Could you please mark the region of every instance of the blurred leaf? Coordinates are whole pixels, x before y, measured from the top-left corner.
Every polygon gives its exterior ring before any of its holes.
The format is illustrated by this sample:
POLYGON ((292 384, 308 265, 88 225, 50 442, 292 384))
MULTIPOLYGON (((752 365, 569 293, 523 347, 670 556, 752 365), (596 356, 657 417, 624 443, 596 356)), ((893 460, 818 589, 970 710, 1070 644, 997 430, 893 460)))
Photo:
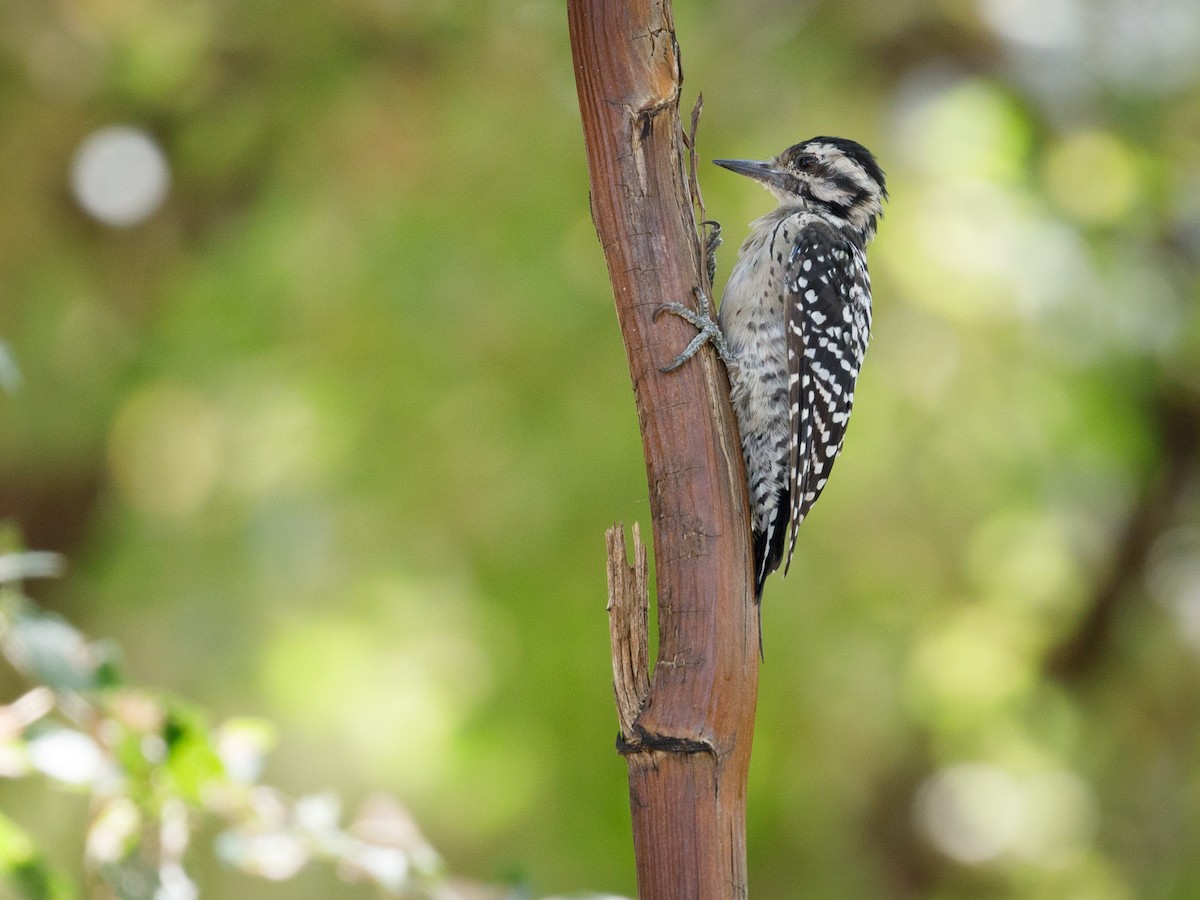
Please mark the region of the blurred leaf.
POLYGON ((297 874, 310 860, 310 853, 304 842, 297 836, 285 830, 253 832, 245 830, 223 832, 218 838, 216 846, 218 854, 227 863, 241 870, 275 881, 286 880, 297 874))
POLYGON ((104 804, 94 817, 88 830, 86 842, 86 853, 89 860, 102 865, 115 864, 125 859, 137 848, 143 837, 143 819, 136 805, 127 797, 115 797, 104 804))
POLYGON ((62 574, 64 563, 62 557, 58 554, 41 551, 31 551, 20 553, 8 553, 0 556, 0 585, 32 578, 45 578, 56 577, 62 574))
POLYGON ((162 736, 165 742, 167 751, 163 773, 168 777, 170 792, 191 804, 199 804, 203 799, 205 787, 211 783, 225 779, 225 770, 214 744, 214 736, 201 713, 187 705, 176 702, 170 705, 162 736))
POLYGON ((118 862, 101 864, 98 869, 100 875, 112 889, 120 900, 158 900, 158 892, 161 886, 159 875, 156 867, 140 855, 135 852, 118 862))
POLYGON ((80 896, 66 878, 52 869, 37 850, 29 836, 7 817, 0 815, 0 880, 8 884, 24 900, 69 900, 80 896))
POLYGON ((268 720, 245 717, 226 719, 216 730, 216 748, 225 772, 233 779, 247 785, 255 783, 261 774, 267 753, 274 747, 278 740, 278 729, 268 720))
POLYGON ((0 647, 11 662, 28 676, 57 691, 90 692, 113 686, 118 680, 115 647, 108 643, 88 641, 79 631, 57 615, 23 604, 9 614, 0 638, 0 647))
POLYGON ((88 735, 72 729, 51 726, 44 728, 38 728, 27 744, 30 763, 37 770, 65 784, 83 787, 92 785, 105 773, 106 759, 96 741, 88 735))

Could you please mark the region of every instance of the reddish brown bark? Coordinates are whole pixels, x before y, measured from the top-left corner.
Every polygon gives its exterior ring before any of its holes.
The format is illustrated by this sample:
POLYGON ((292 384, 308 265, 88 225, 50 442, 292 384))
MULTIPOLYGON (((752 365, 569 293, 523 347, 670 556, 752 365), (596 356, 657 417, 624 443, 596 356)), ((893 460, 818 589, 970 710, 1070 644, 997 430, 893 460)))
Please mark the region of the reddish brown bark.
MULTIPOLYGON (((637 404, 648 475, 658 590, 659 654, 651 679, 638 674, 637 628, 646 629, 638 602, 613 601, 614 666, 618 697, 626 696, 620 742, 628 763, 632 817, 640 896, 645 900, 746 897, 745 802, 758 678, 757 612, 752 599, 748 518, 743 466, 723 367, 709 349, 672 375, 658 372, 695 334, 677 317, 651 318, 659 303, 688 300, 703 279, 678 108, 682 75, 669 2, 646 0, 570 0, 567 10, 591 184, 592 214, 606 257, 637 404)), ((624 541, 610 534, 610 582, 626 593, 645 583, 625 563, 624 541)))

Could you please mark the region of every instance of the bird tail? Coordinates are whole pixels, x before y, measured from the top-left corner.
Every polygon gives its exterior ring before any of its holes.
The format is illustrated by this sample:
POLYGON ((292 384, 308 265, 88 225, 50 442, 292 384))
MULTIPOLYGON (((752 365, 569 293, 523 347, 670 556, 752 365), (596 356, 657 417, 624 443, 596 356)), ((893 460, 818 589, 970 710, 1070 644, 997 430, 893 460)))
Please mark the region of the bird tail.
POLYGON ((787 539, 790 504, 789 490, 785 486, 779 493, 769 521, 764 531, 755 531, 753 535, 754 551, 754 560, 755 602, 758 614, 760 657, 765 658, 763 652, 761 603, 766 579, 769 574, 779 568, 783 560, 787 539))
POLYGON ((755 530, 753 537, 754 543, 754 555, 755 601, 760 604, 766 578, 772 572, 779 568, 783 560, 787 537, 787 528, 790 509, 789 492, 786 487, 780 490, 765 530, 761 531, 755 530))

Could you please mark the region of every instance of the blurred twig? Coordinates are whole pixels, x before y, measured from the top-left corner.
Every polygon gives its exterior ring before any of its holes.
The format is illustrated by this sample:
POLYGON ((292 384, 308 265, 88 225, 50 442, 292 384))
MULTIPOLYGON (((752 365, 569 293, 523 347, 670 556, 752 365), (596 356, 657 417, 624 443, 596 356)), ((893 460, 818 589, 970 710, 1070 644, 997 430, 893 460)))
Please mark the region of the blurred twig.
POLYGON ((1048 655, 1045 668, 1048 674, 1063 680, 1077 679, 1091 671, 1109 649, 1114 624, 1123 606, 1136 596, 1153 542, 1173 523, 1175 512, 1196 478, 1200 448, 1200 398, 1180 392, 1170 392, 1158 397, 1156 418, 1162 451, 1159 469, 1149 480, 1111 554, 1112 566, 1100 582, 1078 629, 1048 655))

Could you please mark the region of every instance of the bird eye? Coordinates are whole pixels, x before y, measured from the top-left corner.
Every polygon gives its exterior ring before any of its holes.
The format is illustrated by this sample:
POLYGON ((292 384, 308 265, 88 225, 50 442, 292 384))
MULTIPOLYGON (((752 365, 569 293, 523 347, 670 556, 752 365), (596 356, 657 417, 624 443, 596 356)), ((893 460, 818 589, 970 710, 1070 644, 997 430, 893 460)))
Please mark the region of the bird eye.
POLYGON ((805 155, 798 158, 795 163, 796 167, 803 171, 809 171, 817 165, 818 161, 817 157, 812 155, 805 155))

